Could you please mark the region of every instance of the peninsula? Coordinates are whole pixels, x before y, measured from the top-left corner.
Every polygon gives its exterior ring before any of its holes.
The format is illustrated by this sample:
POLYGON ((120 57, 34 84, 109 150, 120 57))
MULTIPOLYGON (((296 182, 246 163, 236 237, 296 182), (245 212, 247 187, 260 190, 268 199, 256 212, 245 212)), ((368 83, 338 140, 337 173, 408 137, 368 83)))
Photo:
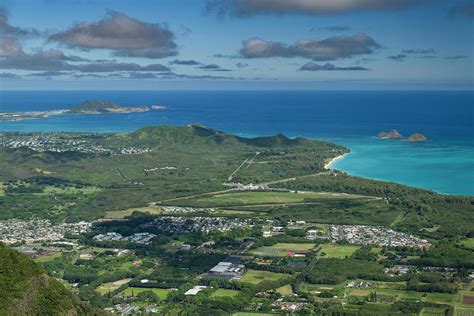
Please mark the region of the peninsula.
POLYGON ((95 114, 138 113, 166 109, 166 106, 159 105, 130 107, 125 107, 111 101, 105 100, 87 100, 73 106, 68 109, 64 109, 43 111, 15 112, 0 112, 0 121, 16 121, 30 119, 43 119, 52 116, 68 114, 95 114))

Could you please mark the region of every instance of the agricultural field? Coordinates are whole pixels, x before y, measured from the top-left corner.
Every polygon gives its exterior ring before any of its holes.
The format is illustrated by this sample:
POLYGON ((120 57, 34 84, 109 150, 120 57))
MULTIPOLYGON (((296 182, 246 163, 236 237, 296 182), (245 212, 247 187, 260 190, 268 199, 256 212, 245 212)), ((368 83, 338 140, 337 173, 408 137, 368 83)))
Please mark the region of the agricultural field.
POLYGON ((293 290, 291 285, 289 284, 276 289, 276 293, 277 292, 284 296, 293 294, 293 290))
POLYGON ((61 253, 55 253, 55 254, 43 256, 37 256, 39 257, 35 258, 35 262, 39 263, 43 263, 50 262, 56 259, 57 258, 61 257, 61 253))
POLYGON ((290 279, 292 277, 291 276, 287 274, 277 273, 266 271, 262 271, 249 269, 245 273, 240 281, 243 282, 255 284, 258 284, 264 281, 276 281, 281 280, 286 278, 290 279))
POLYGON ((223 289, 219 289, 212 293, 210 297, 229 297, 231 298, 237 296, 240 292, 235 290, 223 289))
POLYGON ((261 256, 273 256, 280 257, 287 256, 289 253, 297 251, 309 251, 315 247, 315 243, 278 243, 271 246, 266 246, 260 247, 252 251, 253 254, 261 256))
POLYGON ((466 239, 462 241, 462 245, 467 248, 474 249, 474 238, 469 238, 467 239, 466 239))
POLYGON ((360 248, 359 246, 346 245, 330 244, 322 244, 319 253, 320 256, 327 258, 341 258, 350 257, 356 250, 360 248), (325 255, 322 254, 324 253, 325 255))
POLYGON ((148 291, 152 291, 156 296, 162 300, 166 299, 171 290, 167 289, 151 288, 128 287, 123 291, 119 294, 129 297, 133 297, 142 292, 148 291))
POLYGON ((350 289, 347 294, 351 296, 364 297, 370 294, 373 291, 370 289, 362 289, 354 288, 356 289, 350 289))
POLYGON ((130 282, 132 280, 129 278, 125 279, 124 279, 113 282, 104 283, 102 284, 97 288, 96 289, 97 292, 103 295, 113 291, 117 289, 121 286, 130 282))
POLYGON ((146 206, 148 207, 140 207, 117 211, 112 211, 106 212, 105 216, 108 218, 125 218, 123 217, 129 216, 134 212, 140 212, 157 215, 162 213, 163 211, 162 207, 150 206, 146 206))
POLYGON ((421 312, 420 315, 421 316, 445 316, 445 308, 429 307, 424 307, 421 312))

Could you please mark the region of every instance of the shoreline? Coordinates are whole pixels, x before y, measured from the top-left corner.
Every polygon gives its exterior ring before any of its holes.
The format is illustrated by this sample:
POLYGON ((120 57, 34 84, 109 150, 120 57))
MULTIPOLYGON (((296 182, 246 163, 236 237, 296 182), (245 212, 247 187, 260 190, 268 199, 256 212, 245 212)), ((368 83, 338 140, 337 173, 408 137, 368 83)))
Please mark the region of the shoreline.
POLYGON ((344 154, 337 156, 332 159, 327 163, 324 165, 324 169, 328 170, 332 170, 334 169, 330 167, 337 161, 343 158, 344 157, 350 153, 344 153, 344 154))

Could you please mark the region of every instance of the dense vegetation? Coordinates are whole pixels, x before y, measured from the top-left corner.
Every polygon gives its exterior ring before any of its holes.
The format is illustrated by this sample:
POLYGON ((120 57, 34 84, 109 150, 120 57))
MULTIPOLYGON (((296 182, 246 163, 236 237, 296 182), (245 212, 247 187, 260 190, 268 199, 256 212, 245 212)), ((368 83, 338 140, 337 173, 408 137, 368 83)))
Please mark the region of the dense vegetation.
POLYGON ((106 110, 107 109, 118 109, 122 108, 121 106, 113 102, 106 100, 86 100, 70 108, 71 112, 78 112, 93 111, 102 112, 106 110))
POLYGON ((12 311, 15 315, 30 315, 34 314, 39 315, 74 314, 80 313, 93 312, 80 302, 58 281, 44 274, 42 270, 30 259, 24 255, 16 251, 6 247, 0 243, 0 314, 7 314, 11 315, 12 311))

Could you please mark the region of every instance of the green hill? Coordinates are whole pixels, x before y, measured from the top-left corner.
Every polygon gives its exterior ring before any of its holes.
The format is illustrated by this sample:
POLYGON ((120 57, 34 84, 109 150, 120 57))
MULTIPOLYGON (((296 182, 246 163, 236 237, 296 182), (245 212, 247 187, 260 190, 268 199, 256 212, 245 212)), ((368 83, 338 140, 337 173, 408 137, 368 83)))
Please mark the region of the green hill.
POLYGON ((205 145, 217 148, 223 145, 231 146, 236 148, 249 147, 276 148, 300 146, 305 146, 311 148, 317 148, 324 150, 332 148, 340 150, 345 150, 341 147, 327 142, 317 141, 301 138, 289 138, 282 134, 252 138, 246 138, 233 135, 200 125, 190 125, 178 127, 165 125, 163 126, 152 126, 143 128, 131 133, 119 134, 120 136, 113 140, 116 143, 121 142, 125 142, 137 144, 144 144, 154 146, 160 146, 171 145, 175 146, 186 145, 205 145))
POLYGON ((58 281, 46 275, 31 259, 15 250, 9 248, 0 243, 0 315, 72 315, 83 314, 89 312, 88 306, 82 303, 68 290, 58 281))
POLYGON ((118 104, 115 103, 107 100, 86 100, 70 108, 70 111, 74 113, 91 112, 97 112, 104 113, 109 111, 109 109, 122 109, 123 107, 118 104))

